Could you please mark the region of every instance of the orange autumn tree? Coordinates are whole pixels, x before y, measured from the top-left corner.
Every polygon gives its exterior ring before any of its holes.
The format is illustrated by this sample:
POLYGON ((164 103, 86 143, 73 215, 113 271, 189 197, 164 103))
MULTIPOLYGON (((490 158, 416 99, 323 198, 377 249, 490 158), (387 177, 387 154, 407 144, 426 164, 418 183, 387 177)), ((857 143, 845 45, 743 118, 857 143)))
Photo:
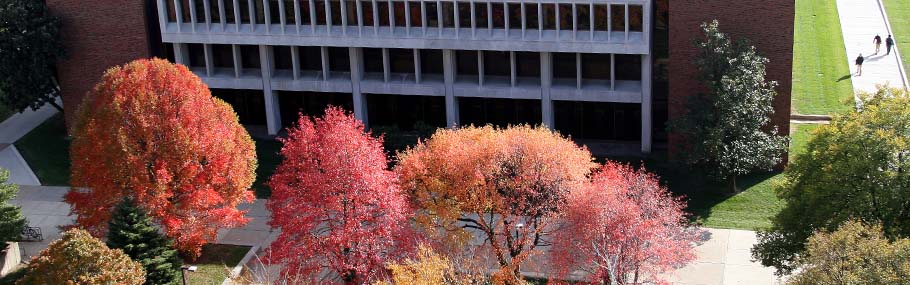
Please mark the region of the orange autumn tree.
POLYGON ((454 240, 465 239, 472 235, 485 241, 484 246, 500 268, 493 278, 499 283, 517 283, 520 279, 518 267, 541 246, 548 245, 551 241, 548 237, 560 210, 569 194, 584 185, 586 177, 596 165, 588 151, 556 133, 543 127, 518 126, 502 129, 487 126, 437 131, 430 139, 401 154, 400 164, 396 169, 403 186, 413 203, 426 210, 417 213, 416 220, 431 232, 430 236, 437 239, 454 240))
POLYGON ((199 255, 202 245, 213 240, 218 229, 236 227, 246 223, 245 212, 237 209, 238 204, 251 201, 253 197, 250 187, 255 177, 256 160, 253 142, 228 104, 212 96, 206 85, 184 66, 172 64, 162 59, 141 59, 108 70, 93 90, 86 96, 77 113, 71 148, 72 170, 72 189, 64 196, 77 218, 76 223, 98 237, 104 234, 114 206, 126 197, 131 198, 162 226, 166 234, 175 240, 175 246, 191 259, 199 255))

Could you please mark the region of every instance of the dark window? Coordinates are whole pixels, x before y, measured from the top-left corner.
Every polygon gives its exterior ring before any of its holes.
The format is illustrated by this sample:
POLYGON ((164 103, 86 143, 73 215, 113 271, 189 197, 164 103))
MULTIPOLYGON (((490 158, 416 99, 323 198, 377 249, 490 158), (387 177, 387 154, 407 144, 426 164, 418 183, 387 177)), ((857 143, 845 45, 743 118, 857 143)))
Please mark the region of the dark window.
POLYGON ((220 15, 219 2, 217 1, 210 1, 210 8, 209 13, 212 23, 220 23, 221 19, 220 15))
POLYGON ((340 107, 350 113, 353 109, 353 96, 349 93, 308 92, 278 91, 278 96, 282 125, 286 127, 291 127, 296 125, 300 114, 308 116, 320 116, 324 115, 324 110, 329 106, 333 106, 340 107))
POLYGON ((350 71, 350 64, 349 49, 341 47, 329 47, 329 59, 330 71, 335 72, 346 72, 350 71))
POLYGON ((552 30, 556 30, 556 9, 555 4, 542 4, 542 19, 543 29, 552 30))
POLYGON ((278 1, 284 1, 282 0, 270 0, 269 3, 269 13, 270 23, 273 24, 281 24, 281 12, 278 1))
POLYGON ((391 73, 415 73, 414 68, 414 61, 413 50, 407 49, 388 49, 389 55, 390 67, 391 73))
POLYGON ((249 24, 251 23, 250 16, 250 6, 248 1, 241 0, 237 0, 240 2, 238 4, 240 8, 240 15, 241 23, 244 24, 249 24))
POLYGON ((254 0, 253 3, 254 3, 256 20, 256 24, 264 24, 266 19, 265 18, 265 12, 264 14, 265 9, 261 0, 254 0))
POLYGON ((509 20, 509 29, 521 29, 522 25, 521 8, 521 4, 517 3, 512 3, 511 5, 507 4, 509 20))
POLYGON ((393 1, 393 11, 395 19, 394 18, 394 23, 396 27, 407 27, 407 19, 406 15, 407 15, 405 7, 405 3, 402 1, 393 1))
POLYGON ((275 69, 288 70, 292 69, 293 64, 291 54, 291 48, 287 46, 273 46, 273 52, 275 64, 275 69))
POLYGON ((459 98, 459 105, 461 121, 462 125, 484 125, 489 124, 500 127, 505 127, 509 125, 526 124, 536 125, 541 123, 541 105, 539 100, 512 99, 475 98, 469 97, 459 98))
POLYGON ((610 54, 582 54, 582 78, 587 79, 591 79, 610 80, 610 54))
POLYGON ((189 61, 189 66, 194 67, 205 67, 205 63, 204 44, 187 44, 188 53, 189 61))
POLYGON ((539 29, 538 8, 538 4, 534 3, 524 3, 525 11, 525 17, 526 15, 525 24, 527 29, 539 29))
POLYGON ((303 47, 298 47, 298 51, 300 56, 300 68, 303 70, 322 71, 321 52, 321 48, 312 46, 305 46, 303 47))
POLYGON ((282 0, 280 1, 284 1, 284 12, 285 16, 286 24, 291 25, 295 25, 296 23, 296 18, 294 6, 294 1, 296 0, 282 0))
POLYGON ((522 77, 531 77, 540 78, 540 70, 541 66, 540 61, 540 54, 535 52, 516 52, 516 60, 517 76, 522 77))
POLYGON ((357 16, 357 4, 356 0, 346 0, 345 2, 346 16, 347 20, 347 24, 351 26, 355 26, 359 25, 359 20, 357 16))
POLYGON ((206 19, 205 15, 204 2, 202 1, 196 1, 194 2, 195 10, 195 14, 196 22, 199 23, 205 23, 205 19, 206 19))
POLYGON ((446 1, 442 3, 443 23, 443 27, 450 28, 455 28, 455 12, 454 3, 446 1))
POLYGON ((341 13, 341 6, 340 2, 336 0, 337 1, 329 1, 330 5, 331 15, 331 25, 341 26, 342 24, 341 13))
POLYGON ((489 28, 488 13, 488 3, 475 3, 475 19, 477 28, 489 28))
POLYGON ((608 20, 607 5, 601 5, 599 4, 594 6, 594 29, 597 31, 608 31, 608 20))
POLYGON ((373 26, 375 25, 374 16, 374 9, 372 1, 360 1, 361 4, 363 21, 362 21, 364 26, 373 26))
POLYGON ((260 62, 259 47, 252 45, 240 45, 241 63, 241 67, 247 69, 249 68, 256 69, 260 68, 260 62))
POLYGON ((362 49, 364 61, 364 71, 372 73, 383 73, 383 62, 382 49, 378 48, 364 48, 362 49))
POLYGON ((641 32, 643 29, 643 17, 642 6, 636 5, 629 5, 629 30, 632 31, 641 32))
POLYGON ((642 73, 641 72, 641 56, 635 55, 618 54, 614 56, 616 61, 615 66, 616 80, 627 80, 640 81, 642 73))
POLYGON ((378 6, 377 10, 379 15, 379 25, 382 26, 389 26, 390 24, 389 13, 389 5, 388 1, 378 0, 377 0, 377 4, 378 6))
POLYGON ((408 4, 410 9, 409 14, 410 12, 411 25, 414 27, 422 27, 423 23, 422 20, 422 11, 421 6, 419 2, 409 2, 408 4))
POLYGON ((576 53, 552 53, 553 67, 553 77, 556 78, 577 79, 576 53))
POLYGON ((218 89, 212 88, 211 94, 229 104, 237 114, 240 123, 246 125, 266 125, 266 119, 264 97, 261 90, 218 89))
POLYGON ((316 24, 319 25, 325 25, 326 23, 326 15, 325 4, 324 0, 314 0, 314 2, 316 13, 316 24))
POLYGON ((555 120, 556 128, 559 132, 577 139, 595 139, 606 140, 639 141, 641 131, 640 104, 616 103, 590 102, 554 101, 555 120))
POLYGON ((493 28, 505 28, 505 10, 504 10, 506 3, 492 3, 492 16, 493 28))
POLYGON ((559 4, 559 14, 560 18, 559 22, 559 26, 561 30, 573 30, 573 22, 574 22, 572 10, 572 4, 559 4))
MULTIPOLYGON (((408 132, 416 130, 421 131, 432 131, 436 128, 445 127, 446 122, 445 113, 445 97, 439 96, 407 96, 376 94, 367 94, 367 98, 369 122, 375 131, 390 128, 408 132), (419 130, 428 127, 432 130, 419 130)), ((406 139, 399 133, 386 133, 385 141, 386 145, 393 144, 400 144, 399 140, 406 139)), ((428 134, 413 134, 410 144, 416 143, 417 139, 416 135, 430 135, 428 134)))
POLYGON ((478 60, 477 51, 458 50, 456 53, 456 71, 458 75, 478 75, 478 60))
POLYGON ((625 9, 623 5, 610 5, 611 11, 612 31, 625 31, 625 9))
POLYGON ((176 8, 174 5, 174 1, 165 1, 167 6, 166 8, 167 12, 167 18, 169 22, 176 22, 176 8))
POLYGON ((585 31, 590 30, 591 26, 590 17, 591 17, 590 12, 590 6, 585 4, 576 5, 577 13, 577 17, 576 21, 577 25, 577 29, 580 31, 585 31))
POLYGON ((428 74, 443 74, 442 51, 433 49, 427 49, 423 50, 420 50, 421 66, 421 72, 428 74))
POLYGON ((497 51, 483 51, 484 71, 484 75, 491 76, 502 76, 511 77, 511 69, 510 65, 511 63, 510 56, 509 52, 497 51))
POLYGON ((464 28, 471 27, 471 17, 470 2, 458 2, 459 23, 459 27, 464 28))
POLYGON ((225 17, 225 22, 228 23, 236 23, 235 10, 234 8, 233 1, 225 1, 224 3, 225 17))
POLYGON ((234 68, 233 53, 233 49, 231 45, 215 44, 212 45, 213 59, 213 64, 215 68, 234 68))
POLYGON ((183 0, 179 2, 181 2, 182 14, 181 12, 183 22, 186 23, 191 23, 191 14, 189 0, 183 0))

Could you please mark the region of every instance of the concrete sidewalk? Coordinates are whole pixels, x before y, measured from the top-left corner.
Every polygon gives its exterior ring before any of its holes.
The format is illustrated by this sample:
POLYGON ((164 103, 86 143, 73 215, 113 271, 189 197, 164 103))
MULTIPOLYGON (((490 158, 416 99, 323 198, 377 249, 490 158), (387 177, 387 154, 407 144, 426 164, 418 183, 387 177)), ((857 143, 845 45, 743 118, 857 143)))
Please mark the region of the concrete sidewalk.
MULTIPOLYGON (((853 74, 852 80, 855 92, 874 92, 879 84, 885 84, 895 87, 907 88, 906 78, 896 50, 892 50, 891 55, 886 55, 885 40, 890 33, 889 26, 880 6, 880 2, 876 0, 836 0, 846 50, 847 60, 853 74), (865 57, 862 76, 856 76, 855 60, 860 53, 865 57), (873 40, 876 34, 882 37, 881 51, 876 55, 873 40)), ((855 96, 859 107, 859 98, 855 96)))
POLYGON ((40 185, 40 182, 13 144, 0 144, 0 168, 8 170, 10 175, 9 178, 8 183, 23 185, 40 185))

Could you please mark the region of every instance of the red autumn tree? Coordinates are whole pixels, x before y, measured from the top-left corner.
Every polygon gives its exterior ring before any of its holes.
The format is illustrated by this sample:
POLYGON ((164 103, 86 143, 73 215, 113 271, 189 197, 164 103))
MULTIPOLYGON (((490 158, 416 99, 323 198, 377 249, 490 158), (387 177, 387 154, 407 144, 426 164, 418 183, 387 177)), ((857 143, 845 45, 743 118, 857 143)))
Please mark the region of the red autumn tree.
POLYGON ((637 171, 629 166, 609 162, 594 174, 587 187, 569 196, 562 227, 556 232, 551 258, 558 277, 563 280, 580 278, 587 282, 603 284, 663 284, 662 274, 674 268, 683 266, 694 258, 693 247, 698 235, 697 230, 688 228, 686 217, 683 211, 685 204, 659 185, 657 177, 643 170, 637 171))
POLYGON ((382 148, 382 142, 365 131, 362 123, 339 108, 329 107, 322 118, 301 117, 296 127, 290 128, 281 151, 283 160, 268 183, 273 193, 267 205, 272 214, 271 226, 282 231, 271 245, 272 262, 281 263, 284 267, 282 273, 287 277, 304 276, 320 283, 370 283, 387 274, 385 264, 406 256, 414 250, 413 237, 407 217, 411 212, 404 195, 398 188, 395 174, 387 169, 387 160, 382 148))
POLYGON ((255 177, 256 160, 253 142, 228 104, 212 96, 206 85, 184 66, 172 64, 162 59, 142 59, 108 70, 92 91, 86 96, 77 113, 71 149, 73 187, 65 197, 77 218, 76 222, 96 236, 104 235, 113 208, 126 197, 130 197, 163 227, 166 234, 175 240, 175 246, 190 258, 198 256, 202 245, 215 239, 217 229, 240 226, 246 222, 245 212, 237 209, 238 203, 251 201, 254 197, 249 189, 255 177))
POLYGON ((519 283, 519 268, 520 264, 536 252, 538 247, 548 245, 550 241, 549 234, 562 206, 569 194, 583 185, 594 164, 590 153, 566 138, 544 127, 519 126, 502 129, 487 126, 438 131, 428 140, 402 154, 400 164, 396 170, 412 202, 425 210, 417 213, 417 221, 428 229, 434 239, 456 240, 476 237, 484 241, 483 247, 501 269, 493 277, 497 283, 519 283))

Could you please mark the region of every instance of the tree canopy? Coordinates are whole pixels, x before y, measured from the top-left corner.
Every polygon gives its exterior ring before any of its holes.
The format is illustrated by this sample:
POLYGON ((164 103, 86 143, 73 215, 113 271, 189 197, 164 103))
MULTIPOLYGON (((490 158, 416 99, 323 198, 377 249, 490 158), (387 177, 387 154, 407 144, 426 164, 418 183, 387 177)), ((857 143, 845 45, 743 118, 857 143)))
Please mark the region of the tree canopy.
POLYGON ((727 34, 720 32, 717 20, 710 23, 704 23, 701 27, 706 37, 695 42, 699 51, 694 61, 700 71, 700 79, 706 84, 708 92, 692 96, 686 103, 686 114, 671 123, 671 129, 685 138, 681 153, 687 163, 706 167, 715 178, 728 180, 736 191, 736 177, 757 170, 769 170, 782 161, 787 148, 788 138, 778 135, 776 127, 769 127, 770 117, 774 112, 772 104, 777 83, 765 79, 765 69, 768 59, 759 55, 754 47, 744 40, 732 41, 727 34))
POLYGON ((49 244, 47 248, 31 261, 26 276, 19 280, 16 284, 63 284, 84 285, 107 284, 140 285, 145 281, 145 273, 140 263, 132 260, 119 249, 110 249, 101 241, 93 237, 86 231, 79 229, 73 229, 63 233, 61 238, 49 244))
POLYGON ((772 228, 759 234, 759 242, 753 250, 753 255, 767 266, 775 266, 782 274, 791 271, 798 256, 804 251, 807 239, 816 231, 833 231, 846 221, 853 218, 881 224, 886 237, 910 237, 910 182, 910 100, 902 90, 884 89, 865 103, 862 111, 856 111, 835 115, 830 124, 819 126, 807 144, 805 152, 796 156, 785 171, 783 180, 774 185, 777 195, 786 202, 785 208, 772 219, 772 228))
POLYGON ((36 109, 47 103, 51 104, 59 110, 63 109, 54 102, 60 94, 60 90, 55 77, 56 62, 62 59, 65 55, 63 44, 59 34, 60 20, 49 14, 45 2, 41 0, 7 0, 0 3, 0 103, 13 110, 22 112, 28 108, 36 109))
POLYGON ((10 200, 14 198, 18 193, 18 186, 14 184, 8 183, 9 171, 0 168, 0 244, 4 244, 7 242, 18 240, 26 223, 24 216, 22 215, 20 207, 15 205, 10 204, 10 200))
POLYGON ((175 246, 190 258, 197 257, 203 244, 214 240, 218 229, 236 227, 246 223, 245 212, 236 208, 240 203, 253 201, 251 187, 255 177, 256 161, 255 146, 246 130, 239 124, 237 116, 227 103, 212 96, 206 85, 185 66, 172 64, 163 59, 141 59, 107 71, 91 93, 86 96, 77 113, 70 152, 72 162, 71 189, 65 197, 78 224, 97 236, 105 235, 113 208, 125 198, 131 198, 154 219, 175 242, 175 246))
POLYGON ((160 234, 151 220, 142 209, 138 208, 132 200, 128 198, 116 206, 111 220, 107 237, 107 245, 111 248, 121 249, 132 259, 140 263, 146 271, 146 285, 178 285, 182 281, 180 269, 182 263, 176 251, 169 240, 160 234))
POLYGON ((518 283, 521 278, 517 269, 521 263, 536 252, 537 247, 551 244, 549 234, 568 195, 585 182, 589 173, 596 165, 587 149, 579 147, 572 141, 544 127, 516 126, 504 129, 472 126, 454 130, 440 129, 428 140, 402 153, 396 170, 400 177, 402 186, 412 202, 423 210, 416 212, 416 221, 426 229, 434 240, 458 242, 476 236, 482 239, 487 252, 500 268, 494 275, 494 280, 505 283, 518 283))
POLYGON ((268 183, 273 195, 266 205, 272 214, 271 226, 282 231, 270 247, 271 261, 283 264, 282 274, 287 275, 284 279, 299 280, 298 275, 323 283, 372 283, 386 274, 386 264, 407 256, 414 250, 413 232, 406 218, 413 212, 398 185, 395 174, 388 169, 388 163, 382 148, 382 138, 375 138, 366 132, 362 123, 339 108, 329 107, 322 118, 300 117, 296 126, 289 129, 281 151, 282 161, 268 183))

